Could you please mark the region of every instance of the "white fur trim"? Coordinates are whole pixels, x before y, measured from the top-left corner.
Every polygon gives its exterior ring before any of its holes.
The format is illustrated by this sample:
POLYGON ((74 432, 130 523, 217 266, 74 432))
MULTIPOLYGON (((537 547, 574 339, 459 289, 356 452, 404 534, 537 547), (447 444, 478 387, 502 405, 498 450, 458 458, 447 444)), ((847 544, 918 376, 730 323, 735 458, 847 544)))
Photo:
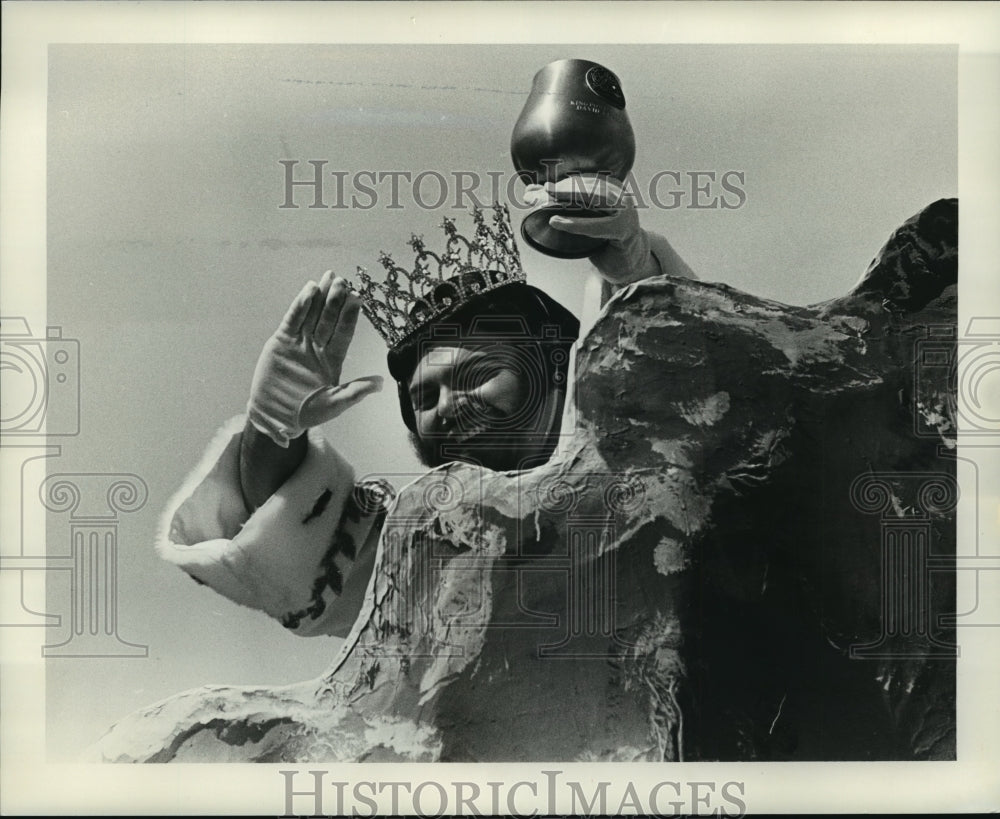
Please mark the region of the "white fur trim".
MULTIPOLYGON (((172 497, 161 520, 156 545, 159 555, 235 602, 265 612, 281 620, 310 607, 325 574, 322 562, 338 531, 345 505, 354 487, 354 471, 321 436, 310 434, 306 458, 297 470, 252 516, 246 510, 239 482, 239 445, 245 419, 242 415, 227 422, 215 436, 198 465, 172 497)), ((303 617, 295 632, 303 634, 323 633, 322 623, 327 620, 343 621, 345 612, 328 612, 337 607, 328 605, 316 618, 303 617)), ((350 525, 356 549, 361 552, 371 527, 371 518, 350 525)), ((337 559, 345 584, 356 560, 337 559)), ((327 587, 322 594, 328 604, 336 595, 327 587)))

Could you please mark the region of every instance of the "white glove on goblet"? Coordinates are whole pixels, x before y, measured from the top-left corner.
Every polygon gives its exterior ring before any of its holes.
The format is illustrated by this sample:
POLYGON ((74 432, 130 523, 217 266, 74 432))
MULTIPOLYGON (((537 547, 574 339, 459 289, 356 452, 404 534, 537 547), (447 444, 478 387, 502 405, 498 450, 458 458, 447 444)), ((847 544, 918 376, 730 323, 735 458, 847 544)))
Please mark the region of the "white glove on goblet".
POLYGON ((586 203, 587 207, 597 210, 607 211, 608 215, 599 217, 580 217, 552 216, 548 222, 551 227, 571 233, 608 240, 607 244, 589 256, 591 262, 606 280, 618 285, 661 274, 660 266, 651 252, 649 235, 640 226, 638 213, 630 196, 624 194, 623 183, 605 176, 572 176, 547 185, 529 185, 526 190, 525 201, 531 205, 565 203, 586 203))

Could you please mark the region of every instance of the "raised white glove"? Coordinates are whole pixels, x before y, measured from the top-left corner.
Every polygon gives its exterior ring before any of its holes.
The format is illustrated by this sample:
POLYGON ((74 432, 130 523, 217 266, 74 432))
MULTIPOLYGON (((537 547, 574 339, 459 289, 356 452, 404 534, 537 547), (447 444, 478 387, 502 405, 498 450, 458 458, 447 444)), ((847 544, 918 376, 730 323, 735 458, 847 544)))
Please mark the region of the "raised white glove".
POLYGON ((284 448, 307 429, 327 422, 382 387, 382 377, 373 375, 355 379, 344 384, 339 383, 343 363, 356 326, 361 301, 349 288, 347 282, 327 271, 319 283, 311 282, 305 285, 291 305, 277 330, 265 344, 255 368, 247 411, 251 423, 284 448))
POLYGON ((585 203, 588 207, 609 212, 605 217, 576 217, 554 216, 548 221, 551 227, 571 233, 608 240, 608 244, 589 256, 591 262, 605 279, 615 284, 622 284, 662 273, 660 266, 651 252, 649 235, 640 226, 638 213, 632 200, 625 192, 622 183, 606 176, 572 176, 546 186, 528 185, 525 198, 529 204, 585 203))

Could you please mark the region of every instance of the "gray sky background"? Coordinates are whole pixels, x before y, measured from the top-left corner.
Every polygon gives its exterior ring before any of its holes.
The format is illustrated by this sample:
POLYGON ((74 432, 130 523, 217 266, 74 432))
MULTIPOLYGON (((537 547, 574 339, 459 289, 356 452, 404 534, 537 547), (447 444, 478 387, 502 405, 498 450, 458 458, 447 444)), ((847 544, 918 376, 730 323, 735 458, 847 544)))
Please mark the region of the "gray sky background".
MULTIPOLYGON (((388 208, 388 187, 374 209, 284 210, 282 159, 326 159, 327 170, 510 173, 509 137, 536 70, 551 60, 577 56, 605 64, 621 77, 638 146, 634 174, 640 185, 661 170, 744 172, 745 205, 736 209, 646 209, 640 215, 645 227, 666 235, 701 278, 797 305, 838 297, 852 286, 892 229, 934 199, 957 194, 956 51, 941 47, 749 46, 294 46, 66 45, 50 47, 48 91, 48 321, 82 346, 81 435, 67 440, 54 471, 117 471, 138 473, 151 490, 144 509, 123 517, 119 532, 119 632, 124 639, 150 645, 148 659, 64 659, 47 663, 48 749, 53 758, 72 757, 123 714, 170 694, 205 683, 284 683, 319 675, 335 652, 338 640, 295 638, 265 616, 233 605, 156 558, 152 543, 160 512, 222 422, 243 410, 258 351, 303 283, 330 268, 351 276, 359 263, 373 269, 382 248, 405 260, 409 233, 423 233, 432 247, 441 217, 462 211, 420 209, 403 183, 399 209, 388 208)), ((418 471, 390 389, 328 426, 328 431, 359 474, 418 471)), ((528 279, 579 311, 588 263, 553 260, 521 247, 528 279)), ((367 323, 359 327, 344 377, 385 372, 383 344, 367 323)), ((55 578, 36 610, 66 611, 65 578, 55 578)), ((65 552, 66 520, 57 516, 49 520, 50 548, 65 552)))

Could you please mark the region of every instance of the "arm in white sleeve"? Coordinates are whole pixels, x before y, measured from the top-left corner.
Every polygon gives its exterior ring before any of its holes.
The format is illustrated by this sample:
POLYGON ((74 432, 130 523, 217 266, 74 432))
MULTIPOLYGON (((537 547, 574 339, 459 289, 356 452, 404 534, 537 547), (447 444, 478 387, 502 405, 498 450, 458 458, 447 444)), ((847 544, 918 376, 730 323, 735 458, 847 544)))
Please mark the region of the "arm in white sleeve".
POLYGON ((228 423, 217 436, 197 468, 171 500, 164 515, 157 547, 161 556, 236 603, 266 612, 299 635, 347 634, 361 603, 373 564, 375 548, 391 490, 383 487, 355 487, 353 468, 317 433, 309 431, 308 450, 302 464, 252 516, 246 509, 239 479, 239 449, 244 420, 241 416, 228 423))
POLYGON ((639 275, 634 278, 629 278, 621 284, 616 284, 596 272, 585 282, 583 302, 581 313, 581 339, 593 325, 603 307, 615 292, 633 281, 653 275, 666 275, 697 280, 697 276, 677 253, 666 238, 656 233, 647 231, 651 256, 658 268, 654 271, 644 271, 645 275, 639 275))
POLYGON ((698 278, 692 270, 674 249, 668 240, 661 235, 647 230, 651 254, 659 266, 659 271, 661 275, 692 279, 698 278))

